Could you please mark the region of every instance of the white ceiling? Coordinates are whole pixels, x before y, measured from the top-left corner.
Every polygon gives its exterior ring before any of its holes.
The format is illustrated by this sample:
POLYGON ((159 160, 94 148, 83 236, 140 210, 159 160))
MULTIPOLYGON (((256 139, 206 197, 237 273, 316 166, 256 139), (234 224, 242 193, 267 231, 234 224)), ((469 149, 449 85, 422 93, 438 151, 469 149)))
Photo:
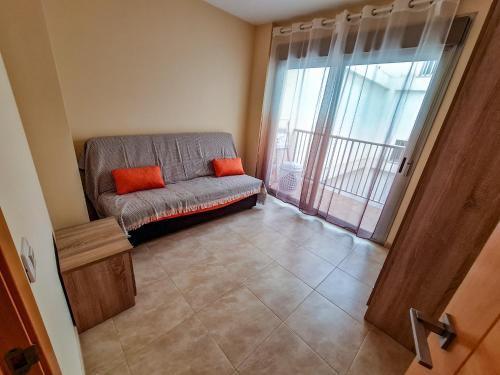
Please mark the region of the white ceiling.
POLYGON ((261 24, 274 21, 282 20, 322 10, 351 5, 361 0, 205 0, 205 1, 222 10, 253 24, 261 24))

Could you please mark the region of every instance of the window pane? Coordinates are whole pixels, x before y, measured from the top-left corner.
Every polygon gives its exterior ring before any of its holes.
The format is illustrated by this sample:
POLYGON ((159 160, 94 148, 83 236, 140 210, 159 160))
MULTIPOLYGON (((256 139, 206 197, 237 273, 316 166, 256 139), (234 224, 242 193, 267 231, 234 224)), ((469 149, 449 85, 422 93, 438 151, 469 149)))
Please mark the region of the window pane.
POLYGON ((289 69, 286 73, 284 91, 280 111, 280 117, 279 127, 283 129, 291 127, 295 129, 312 130, 316 122, 319 109, 322 100, 329 68, 308 68, 306 69, 289 69))
POLYGON ((377 64, 353 65, 346 68, 345 75, 333 130, 333 135, 335 135, 380 143, 395 144, 399 141, 405 144, 410 135, 435 69, 435 61, 422 61, 420 62, 410 62, 377 64))

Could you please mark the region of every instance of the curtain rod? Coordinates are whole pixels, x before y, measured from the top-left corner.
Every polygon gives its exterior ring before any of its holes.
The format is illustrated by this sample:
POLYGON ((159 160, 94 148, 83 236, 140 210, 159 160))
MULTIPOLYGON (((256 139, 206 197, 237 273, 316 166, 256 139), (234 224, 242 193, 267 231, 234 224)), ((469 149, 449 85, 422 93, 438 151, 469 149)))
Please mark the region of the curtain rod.
MULTIPOLYGON (((376 15, 384 13, 390 13, 394 9, 392 4, 389 6, 378 8, 372 10, 372 15, 376 15)), ((409 0, 408 5, 411 8, 423 4, 431 4, 436 0, 409 0)), ((292 31, 292 26, 286 27, 276 27, 280 34, 284 34, 288 33, 292 31)), ((312 28, 313 24, 312 22, 307 22, 305 23, 301 23, 299 27, 301 30, 305 30, 309 28, 312 28)), ((353 19, 360 18, 362 17, 362 13, 356 13, 352 14, 348 14, 347 19, 349 21, 353 19)), ((335 23, 335 18, 330 19, 326 19, 322 21, 322 25, 324 26, 335 23)))

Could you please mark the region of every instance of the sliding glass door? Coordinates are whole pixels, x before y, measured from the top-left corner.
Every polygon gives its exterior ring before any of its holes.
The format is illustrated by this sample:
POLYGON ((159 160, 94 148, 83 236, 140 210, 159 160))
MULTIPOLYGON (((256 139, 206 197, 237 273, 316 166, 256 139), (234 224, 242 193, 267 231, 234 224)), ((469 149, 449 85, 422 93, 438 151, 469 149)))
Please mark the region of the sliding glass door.
POLYGON ((423 143, 426 125, 432 122, 431 109, 439 97, 448 76, 443 73, 452 70, 456 48, 446 50, 439 64, 436 60, 410 61, 400 57, 396 60, 377 61, 345 60, 340 69, 329 66, 326 59, 317 59, 306 66, 282 64, 277 68, 275 80, 282 83, 275 86, 279 93, 273 96, 276 126, 271 154, 272 162, 266 178, 268 189, 279 198, 297 205, 306 212, 319 215, 331 222, 356 232, 360 236, 384 242, 407 183, 408 169, 414 161, 419 142, 423 143))

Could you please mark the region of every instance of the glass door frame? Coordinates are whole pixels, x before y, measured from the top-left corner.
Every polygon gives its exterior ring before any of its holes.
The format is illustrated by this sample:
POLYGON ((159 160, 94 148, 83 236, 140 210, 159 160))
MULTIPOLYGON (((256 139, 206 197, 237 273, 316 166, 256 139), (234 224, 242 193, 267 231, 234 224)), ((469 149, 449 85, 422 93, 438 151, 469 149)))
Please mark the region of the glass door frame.
MULTIPOLYGON (((463 47, 465 36, 460 44, 449 47, 445 47, 438 67, 432 78, 430 86, 427 91, 401 159, 402 164, 401 173, 397 173, 391 186, 390 191, 370 240, 381 244, 385 243, 406 191, 416 164, 421 154, 431 128, 445 94, 463 47)), ((277 62, 273 82, 270 117, 273 133, 270 138, 274 144, 268 149, 268 158, 273 156, 277 127, 279 123, 280 112, 286 73, 289 69, 305 69, 319 67, 325 68, 329 67, 328 80, 335 69, 339 69, 341 75, 336 78, 342 83, 347 68, 352 65, 412 62, 414 59, 404 58, 405 54, 400 53, 397 58, 390 55, 367 53, 366 56, 358 55, 354 60, 352 55, 344 55, 342 66, 337 68, 333 65, 329 65, 327 56, 308 59, 295 58, 290 62, 286 60, 277 62)), ((318 121, 325 121, 324 128, 332 128, 335 117, 340 91, 343 85, 336 85, 334 94, 335 105, 330 105, 325 117, 321 118, 319 114, 317 121, 313 129, 317 129, 318 121)), ((312 189, 317 188, 321 183, 320 179, 312 179, 312 189)), ((332 95, 323 95, 321 109, 325 104, 326 98, 332 98, 332 95)), ((268 182, 272 168, 267 168, 265 177, 268 182)), ((298 205, 297 201, 293 199, 286 199, 291 203, 298 205)), ((321 212, 317 211, 321 216, 328 217, 327 212, 321 212)), ((321 166, 318 170, 325 167, 325 159, 321 166)), ((408 57, 414 54, 409 50, 408 57)))
POLYGON ((471 25, 473 21, 474 15, 468 15, 470 21, 465 31, 464 36, 459 44, 453 46, 445 47, 440 62, 432 79, 431 85, 426 94, 420 110, 414 125, 402 158, 399 170, 393 182, 387 199, 373 233, 370 239, 380 244, 385 245, 397 215, 411 179, 415 170, 415 167, 421 156, 430 132, 440 108, 459 59, 471 25))

